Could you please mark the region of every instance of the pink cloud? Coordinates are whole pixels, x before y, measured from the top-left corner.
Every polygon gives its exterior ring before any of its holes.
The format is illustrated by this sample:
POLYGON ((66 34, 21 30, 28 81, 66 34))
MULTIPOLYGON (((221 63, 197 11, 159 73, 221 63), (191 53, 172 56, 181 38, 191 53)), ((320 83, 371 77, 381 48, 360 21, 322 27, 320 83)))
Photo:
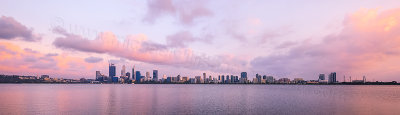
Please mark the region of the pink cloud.
POLYGON ((24 49, 17 45, 8 42, 0 42, 0 73, 5 74, 29 75, 37 75, 48 74, 54 77, 65 77, 69 78, 74 77, 74 78, 81 77, 85 77, 89 76, 88 71, 93 71, 92 69, 97 66, 90 63, 86 63, 82 58, 78 57, 72 57, 68 55, 55 53, 51 53, 45 54, 35 50, 27 48, 24 49), (71 66, 73 65, 79 65, 80 68, 77 69, 77 66, 71 66))
POLYGON ((341 76, 346 75, 361 76, 366 75, 367 77, 384 80, 400 80, 397 76, 400 72, 399 67, 400 61, 397 59, 400 59, 400 26, 398 23, 400 20, 400 9, 395 9, 379 12, 376 10, 362 10, 347 16, 343 23, 343 30, 338 34, 326 36, 321 43, 314 44, 307 41, 293 48, 286 54, 255 58, 251 63, 254 69, 259 70, 266 70, 269 72, 282 75, 300 75, 316 79, 317 73, 339 72, 341 76))
POLYGON ((174 0, 149 0, 148 3, 148 8, 147 13, 144 19, 143 18, 144 21, 152 23, 158 18, 165 15, 169 15, 173 17, 175 17, 183 24, 187 25, 191 25, 195 19, 197 19, 203 17, 211 16, 212 12, 208 9, 205 7, 204 3, 197 1, 174 0))
POLYGON ((200 38, 194 37, 188 32, 181 32, 174 35, 167 37, 167 44, 160 44, 149 41, 145 35, 141 34, 128 36, 124 41, 120 41, 110 32, 105 33, 101 33, 96 39, 92 40, 87 39, 80 36, 74 35, 66 32, 60 28, 56 28, 55 32, 62 35, 62 37, 57 38, 53 43, 56 47, 68 50, 75 50, 84 52, 106 54, 113 56, 124 58, 130 60, 148 63, 152 64, 165 65, 176 67, 181 67, 185 68, 201 70, 224 71, 230 71, 234 67, 238 68, 243 66, 234 66, 235 64, 238 65, 242 63, 233 62, 229 62, 225 61, 227 57, 218 56, 214 57, 210 57, 206 55, 198 55, 193 52, 192 49, 185 47, 187 43, 198 41, 202 41, 206 42, 209 40, 200 38), (226 68, 230 66, 233 67, 226 68))

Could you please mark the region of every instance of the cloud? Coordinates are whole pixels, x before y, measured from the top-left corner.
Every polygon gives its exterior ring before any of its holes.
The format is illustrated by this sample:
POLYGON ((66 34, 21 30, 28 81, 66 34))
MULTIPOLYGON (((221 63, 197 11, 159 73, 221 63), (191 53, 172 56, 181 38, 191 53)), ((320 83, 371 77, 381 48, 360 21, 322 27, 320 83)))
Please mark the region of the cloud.
POLYGON ((360 76, 364 75, 371 76, 370 78, 383 79, 393 80, 399 74, 400 54, 400 25, 397 23, 400 22, 400 9, 396 9, 379 12, 376 10, 366 10, 364 9, 346 17, 343 23, 343 29, 339 34, 331 35, 324 37, 320 43, 313 43, 310 41, 305 41, 298 44, 285 54, 279 55, 274 55, 263 57, 258 57, 252 60, 251 63, 252 68, 259 71, 266 70, 272 73, 283 76, 288 75, 303 76, 316 79, 317 73, 326 73, 335 71, 342 75, 347 75, 360 76))
POLYGON ((196 41, 200 41, 204 42, 209 43, 211 42, 212 36, 208 35, 203 37, 203 38, 194 37, 190 32, 186 31, 182 31, 175 34, 169 36, 168 35, 166 39, 167 41, 167 46, 171 47, 175 47, 182 48, 186 47, 188 43, 191 43, 196 41))
POLYGON ((0 41, 0 73, 5 74, 28 75, 42 75, 44 74, 51 75, 51 77, 62 77, 73 78, 88 77, 92 78, 93 74, 89 73, 99 69, 93 67, 98 67, 100 66, 95 64, 103 64, 101 63, 86 63, 83 58, 75 57, 70 56, 65 54, 51 53, 46 54, 29 48, 22 48, 19 46, 10 42, 0 41))
POLYGON ((92 57, 88 57, 84 59, 86 60, 85 61, 89 63, 96 63, 104 60, 102 59, 104 58, 92 57))
POLYGON ((146 36, 142 34, 134 35, 129 36, 121 42, 114 36, 112 32, 104 32, 99 35, 100 36, 93 40, 91 40, 72 34, 68 33, 60 28, 55 28, 54 32, 55 32, 63 36, 62 37, 58 37, 53 43, 56 47, 69 50, 74 50, 78 51, 95 53, 106 54, 134 61, 138 61, 152 64, 173 66, 174 67, 180 67, 192 69, 203 70, 210 70, 217 71, 215 70, 228 71, 233 69, 225 68, 229 66, 235 64, 236 62, 229 62, 221 61, 227 59, 221 59, 218 56, 214 57, 209 57, 206 55, 198 55, 193 52, 190 48, 185 47, 187 43, 197 41, 199 40, 204 41, 209 41, 205 39, 207 38, 202 39, 193 37, 190 33, 186 32, 177 33, 177 34, 169 36, 168 44, 161 44, 152 42, 148 40, 146 36), (183 41, 177 41, 178 39, 183 41))
POLYGON ((198 1, 194 2, 195 1, 177 0, 148 0, 148 5, 147 3, 148 8, 147 12, 144 18, 143 17, 143 21, 152 23, 158 18, 165 15, 169 15, 178 19, 181 23, 186 25, 190 25, 197 19, 203 17, 212 16, 212 12, 205 7, 203 2, 198 1))
POLYGON ((33 34, 32 29, 28 29, 28 28, 17 21, 14 18, 10 17, 2 16, 0 19, 0 39, 9 39, 7 40, 16 39, 21 39, 27 41, 37 41, 41 39, 41 38, 36 35, 33 34))

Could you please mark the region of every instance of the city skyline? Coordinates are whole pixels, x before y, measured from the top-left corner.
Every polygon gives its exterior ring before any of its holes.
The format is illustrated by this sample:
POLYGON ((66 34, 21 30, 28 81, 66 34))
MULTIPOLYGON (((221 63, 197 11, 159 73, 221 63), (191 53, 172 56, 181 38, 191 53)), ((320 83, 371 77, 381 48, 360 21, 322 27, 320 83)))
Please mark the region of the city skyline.
POLYGON ((10 1, 0 1, 0 74, 13 75, 31 75, 35 76, 48 75, 60 78, 78 79, 82 78, 93 79, 97 70, 106 75, 154 76, 156 72, 158 77, 152 79, 161 79, 163 75, 174 76, 178 75, 205 78, 211 75, 232 75, 241 76, 241 72, 245 72, 252 79, 263 75, 274 76, 278 78, 295 78, 314 79, 323 76, 329 82, 334 74, 337 81, 354 80, 362 80, 365 76, 372 81, 400 81, 400 71, 399 67, 400 49, 399 41, 400 31, 400 2, 393 0, 382 2, 378 0, 358 1, 326 1, 322 2, 306 1, 216 1, 207 0, 195 2, 183 0, 168 0, 96 1, 49 1, 44 4, 36 2, 20 0, 10 1), (110 74, 109 63, 113 63, 115 68, 110 74), (135 73, 140 70, 140 74, 135 73))

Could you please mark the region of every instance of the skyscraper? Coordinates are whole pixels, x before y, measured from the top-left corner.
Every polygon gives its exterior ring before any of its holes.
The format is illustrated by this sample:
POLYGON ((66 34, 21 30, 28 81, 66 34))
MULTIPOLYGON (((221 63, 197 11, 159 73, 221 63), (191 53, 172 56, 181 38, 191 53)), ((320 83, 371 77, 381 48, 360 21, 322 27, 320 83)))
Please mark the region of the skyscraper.
POLYGON ((328 84, 329 83, 336 83, 337 82, 336 79, 336 72, 333 72, 329 74, 328 84))
POLYGON ((135 64, 132 69, 132 80, 135 80, 135 76, 136 78, 135 73, 135 68, 134 70, 135 66, 135 64))
POLYGON ((121 76, 125 76, 126 74, 125 65, 123 65, 121 71, 121 76))
POLYGON ((247 79, 247 72, 241 72, 241 78, 243 78, 247 79))
POLYGON ((141 75, 140 71, 136 71, 135 78, 136 76, 136 81, 135 79, 136 83, 140 83, 141 75))
POLYGON ((222 74, 221 79, 222 83, 225 83, 225 76, 223 75, 222 74))
POLYGON ((203 73, 203 83, 206 83, 206 73, 203 73))
POLYGON ((145 81, 150 81, 151 80, 150 73, 148 72, 146 72, 145 81))
POLYGON ((261 83, 261 78, 262 76, 257 73, 256 76, 256 83, 261 83))
POLYGON ((101 71, 96 71, 96 81, 101 81, 102 80, 102 76, 100 72, 101 71))
POLYGON ((319 74, 319 79, 317 80, 325 80, 325 74, 319 74))
POLYGON ((116 76, 116 68, 114 64, 110 63, 109 66, 109 77, 111 77, 111 78, 116 76))
POLYGON ((153 81, 157 82, 158 80, 158 70, 153 70, 153 81))

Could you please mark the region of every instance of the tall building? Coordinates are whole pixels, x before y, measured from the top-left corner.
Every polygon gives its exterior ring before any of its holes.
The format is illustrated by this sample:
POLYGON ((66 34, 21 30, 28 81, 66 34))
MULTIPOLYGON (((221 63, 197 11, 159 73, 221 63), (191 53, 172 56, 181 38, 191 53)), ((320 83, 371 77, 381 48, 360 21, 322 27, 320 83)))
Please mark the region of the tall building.
POLYGON ((319 79, 317 80, 325 80, 325 74, 319 74, 319 79))
POLYGON ((336 83, 337 82, 336 77, 336 72, 333 72, 329 74, 328 84, 329 83, 336 83))
POLYGON ((256 76, 256 83, 261 83, 261 78, 262 76, 257 73, 256 76))
POLYGON ((96 71, 96 81, 101 81, 102 77, 101 79, 102 76, 100 72, 101 71, 96 71))
POLYGON ((247 79, 247 72, 241 72, 241 78, 243 78, 247 79))
POLYGON ((150 73, 148 72, 146 72, 145 81, 150 81, 151 79, 150 73))
POLYGON ((135 80, 135 76, 136 78, 135 73, 135 68, 134 70, 135 66, 135 64, 132 69, 132 80, 135 80))
POLYGON ((123 65, 121 71, 121 76, 125 76, 126 74, 125 65, 123 65))
POLYGON ((158 70, 153 70, 153 81, 157 82, 158 80, 158 70))
POLYGON ((179 75, 177 75, 176 80, 176 82, 180 82, 181 80, 181 76, 179 75))
POLYGON ((221 79, 222 83, 225 83, 225 76, 223 75, 222 74, 221 79))
POLYGON ((276 80, 272 77, 274 76, 267 76, 266 81, 268 83, 274 83, 275 81, 276 80))
POLYGON ((135 76, 136 81, 135 79, 136 83, 140 83, 141 75, 140 71, 136 71, 135 76))
POLYGON ((116 66, 114 64, 110 63, 109 66, 109 77, 111 77, 111 78, 116 76, 116 66))
POLYGON ((206 73, 203 73, 203 82, 206 83, 206 73))
POLYGON ((202 83, 201 80, 201 76, 195 76, 196 83, 202 83))

